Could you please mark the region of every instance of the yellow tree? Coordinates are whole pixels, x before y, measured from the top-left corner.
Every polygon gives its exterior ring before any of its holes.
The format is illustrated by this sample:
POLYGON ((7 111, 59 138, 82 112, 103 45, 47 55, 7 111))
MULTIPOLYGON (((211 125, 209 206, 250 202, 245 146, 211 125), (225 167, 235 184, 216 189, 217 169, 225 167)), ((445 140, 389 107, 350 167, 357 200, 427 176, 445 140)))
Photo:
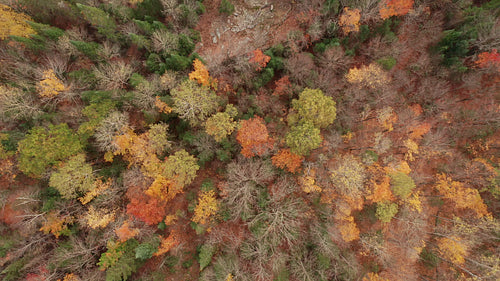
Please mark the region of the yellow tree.
POLYGON ((344 34, 348 34, 351 32, 358 32, 359 30, 360 24, 359 22, 361 17, 360 10, 358 9, 350 9, 349 7, 345 7, 343 12, 339 19, 339 24, 342 28, 344 34))
POLYGON ((51 98, 56 96, 60 94, 62 92, 66 90, 66 88, 60 79, 57 78, 53 70, 51 69, 44 71, 43 78, 40 82, 39 82, 37 87, 38 93, 41 97, 47 98, 51 98))
POLYGON ((68 235, 69 233, 68 225, 74 222, 74 217, 67 215, 61 215, 59 212, 53 211, 48 214, 42 226, 39 230, 47 234, 52 233, 57 239, 61 235, 68 235))
POLYGON ((0 40, 4 40, 11 35, 18 36, 27 37, 32 34, 35 34, 35 32, 27 22, 28 21, 33 21, 30 17, 24 14, 14 12, 10 7, 0 3, 0 40))
POLYGON ((443 257, 447 259, 456 264, 464 264, 467 253, 467 246, 462 242, 460 238, 456 237, 443 237, 438 239, 437 244, 440 252, 443 257))
POLYGON ((376 63, 372 63, 367 66, 364 65, 359 68, 351 68, 346 76, 349 83, 356 84, 366 87, 371 88, 376 88, 384 85, 389 83, 390 79, 386 72, 376 63))
POLYGON ((460 182, 454 181, 449 177, 444 174, 440 174, 436 176, 438 179, 435 188, 445 199, 449 200, 454 203, 455 207, 459 209, 468 209, 473 210, 477 218, 480 218, 488 214, 487 207, 484 203, 477 189, 470 188, 466 187, 460 182))
POLYGON ((209 222, 211 217, 216 214, 219 208, 217 200, 215 196, 215 192, 212 190, 208 190, 210 191, 205 191, 200 194, 198 199, 198 203, 194 211, 194 216, 192 217, 192 221, 199 224, 205 224, 209 222))

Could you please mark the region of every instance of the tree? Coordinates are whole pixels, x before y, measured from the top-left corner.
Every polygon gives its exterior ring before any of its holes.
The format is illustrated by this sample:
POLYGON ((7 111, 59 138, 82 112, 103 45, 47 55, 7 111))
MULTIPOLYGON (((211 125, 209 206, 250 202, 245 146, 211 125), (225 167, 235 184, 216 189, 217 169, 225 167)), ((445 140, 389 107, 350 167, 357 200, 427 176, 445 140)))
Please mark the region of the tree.
POLYGON ((275 82, 275 88, 273 94, 274 95, 279 96, 283 95, 288 94, 291 92, 291 83, 287 74, 286 76, 284 76, 275 82))
POLYGON ((52 173, 49 183, 51 186, 57 189, 63 198, 68 199, 73 199, 83 195, 86 192, 91 191, 94 187, 94 183, 95 179, 93 174, 91 165, 85 162, 85 157, 82 153, 72 157, 66 162, 61 165, 56 172, 52 173))
POLYGON ((201 85, 209 87, 216 89, 217 87, 217 79, 210 77, 209 73, 205 66, 199 59, 195 59, 193 62, 194 72, 193 70, 190 74, 189 72, 189 78, 190 80, 194 80, 196 81, 201 85))
POLYGON ((488 214, 487 207, 484 203, 477 189, 469 188, 464 186, 462 182, 454 181, 449 177, 444 174, 440 174, 436 176, 438 179, 435 187, 438 192, 446 199, 454 203, 455 207, 459 209, 468 209, 472 210, 475 214, 478 219, 488 214))
POLYGON ((364 188, 364 182, 366 177, 366 173, 364 168, 361 162, 356 158, 351 155, 346 155, 339 161, 336 168, 332 170, 330 175, 330 179, 335 187, 341 194, 355 198, 360 197, 364 188))
POLYGON ((381 18, 385 20, 386 19, 392 16, 400 16, 405 15, 411 10, 413 6, 414 0, 384 0, 380 2, 379 13, 381 18))
POLYGON ((28 23, 28 21, 33 21, 30 17, 24 14, 15 12, 8 6, 0 3, 0 40, 5 40, 9 35, 28 37, 28 36, 36 33, 28 23))
POLYGON ((20 141, 18 147, 19 156, 18 159, 18 165, 20 170, 27 175, 37 178, 41 177, 48 167, 58 164, 71 156, 76 154, 82 151, 82 146, 76 134, 70 130, 67 123, 56 125, 49 125, 48 129, 43 127, 34 127, 26 137, 26 138, 20 141))
POLYGON ((473 62, 479 67, 482 68, 491 68, 495 69, 500 72, 500 55, 497 50, 498 49, 494 49, 490 52, 483 52, 479 54, 477 60, 473 62))
POLYGON ((376 88, 385 85, 389 83, 390 79, 386 72, 376 63, 372 63, 367 66, 364 65, 359 68, 355 67, 350 69, 346 77, 349 83, 356 84, 366 87, 371 88, 376 88))
POLYGON ((119 242, 123 243, 124 242, 138 235, 139 233, 139 229, 130 227, 130 223, 129 221, 125 221, 120 227, 115 229, 115 234, 118 236, 119 242))
POLYGON ((280 149, 277 154, 272 157, 272 164, 277 167, 282 169, 286 168, 289 172, 294 173, 299 169, 304 159, 305 158, 301 156, 290 152, 290 149, 280 149))
POLYGON ((197 159, 193 156, 183 149, 178 151, 172 155, 168 157, 164 165, 163 173, 162 173, 165 178, 170 179, 174 181, 176 186, 180 188, 190 184, 194 179, 196 177, 196 173, 200 167, 197 164, 197 159))
POLYGON ((369 273, 363 277, 362 281, 390 281, 390 280, 379 276, 377 273, 369 272, 371 273, 369 273))
POLYGON ((252 52, 252 56, 249 61, 251 63, 255 64, 256 66, 255 70, 259 71, 263 68, 266 67, 267 63, 271 60, 271 57, 267 55, 264 54, 261 49, 256 49, 256 50, 252 52))
POLYGON ((60 79, 57 78, 53 70, 51 69, 50 69, 43 72, 43 80, 40 81, 37 86, 38 94, 42 97, 47 98, 51 98, 56 96, 60 94, 61 92, 66 90, 66 88, 60 79))
POLYGON ((349 216, 343 220, 340 221, 338 226, 343 240, 346 242, 350 242, 359 239, 359 236, 360 232, 355 222, 354 221, 354 217, 350 216, 349 216))
POLYGON ((93 229, 102 228, 106 227, 109 223, 114 221, 115 219, 115 212, 113 211, 110 212, 104 209, 102 209, 96 210, 93 206, 89 206, 88 213, 85 215, 85 219, 87 226, 93 229))
POLYGON ((37 119, 43 112, 33 96, 25 92, 20 89, 2 85, 0 85, 0 117, 2 120, 9 121, 22 120, 37 119))
POLYGON ((389 174, 389 175, 391 179, 391 187, 394 194, 399 197, 403 199, 406 199, 410 195, 412 191, 416 186, 412 178, 408 175, 403 172, 397 172, 389 174))
POLYGON ((316 170, 314 169, 306 169, 306 171, 304 175, 298 178, 298 182, 301 187, 302 191, 306 192, 307 193, 316 192, 320 192, 322 191, 321 187, 317 185, 316 180, 316 170))
POLYGON ((216 214, 219 209, 217 199, 216 199, 214 190, 208 190, 210 191, 205 191, 200 194, 198 199, 198 203, 195 208, 194 215, 191 220, 198 224, 206 224, 210 221, 210 217, 216 214))
POLYGON ((232 104, 228 104, 225 112, 219 112, 208 118, 205 124, 205 132, 209 135, 213 136, 216 141, 219 142, 223 141, 229 135, 237 128, 237 122, 233 120, 237 114, 237 110, 232 104))
POLYGON ((218 98, 215 92, 214 92, 208 87, 199 85, 195 82, 187 79, 171 91, 172 98, 174 102, 173 109, 181 118, 187 120, 193 126, 197 126, 208 118, 211 114, 215 112, 218 106, 218 98))
POLYGON ((149 150, 150 150, 158 155, 161 155, 171 147, 171 143, 168 139, 168 133, 169 125, 164 123, 154 124, 150 125, 150 128, 147 133, 148 144, 149 150))
POLYGON ((324 128, 333 123, 336 117, 336 104, 331 97, 325 96, 321 90, 317 89, 311 89, 307 88, 299 94, 299 99, 292 100, 292 111, 288 116, 288 123, 292 126, 300 121, 309 122, 319 128, 324 128))
POLYGON ((61 235, 69 235, 70 231, 68 228, 68 225, 74 222, 74 217, 67 215, 62 215, 56 211, 51 211, 47 216, 42 226, 39 230, 46 234, 51 233, 57 238, 61 235))
POLYGON ((240 143, 242 147, 241 154, 248 158, 252 157, 256 155, 261 156, 266 153, 268 149, 272 148, 273 144, 273 139, 269 138, 268 130, 262 118, 260 117, 255 117, 248 120, 244 120, 240 121, 240 129, 238 130, 236 139, 240 143))
POLYGON ((440 237, 437 242, 438 247, 441 254, 445 258, 456 264, 460 265, 465 263, 465 258, 467 255, 467 246, 462 242, 460 238, 452 236, 451 238, 445 237, 440 237))
POLYGON ((320 129, 316 127, 310 122, 302 122, 297 125, 292 127, 285 137, 286 143, 291 148, 291 152, 299 155, 309 155, 310 151, 319 147, 322 141, 322 138, 320 134, 320 129))
POLYGON ((345 7, 342 14, 339 19, 339 24, 342 28, 343 32, 347 35, 351 32, 358 32, 360 24, 359 23, 361 17, 360 10, 358 9, 352 9, 352 11, 349 7, 345 7))
POLYGON ((385 223, 386 223, 390 222, 393 217, 397 214, 398 210, 398 204, 387 201, 382 201, 384 202, 378 202, 377 204, 376 213, 376 217, 381 221, 385 223))
POLYGON ((131 202, 127 206, 127 213, 143 221, 149 225, 153 225, 158 223, 162 221, 166 214, 166 202, 155 197, 149 196, 139 191, 135 188, 129 188, 129 191, 127 192, 127 196, 131 202))
POLYGON ((161 239, 160 245, 158 251, 153 255, 156 256, 160 256, 166 253, 176 246, 180 243, 177 232, 173 230, 169 235, 170 236, 161 239))

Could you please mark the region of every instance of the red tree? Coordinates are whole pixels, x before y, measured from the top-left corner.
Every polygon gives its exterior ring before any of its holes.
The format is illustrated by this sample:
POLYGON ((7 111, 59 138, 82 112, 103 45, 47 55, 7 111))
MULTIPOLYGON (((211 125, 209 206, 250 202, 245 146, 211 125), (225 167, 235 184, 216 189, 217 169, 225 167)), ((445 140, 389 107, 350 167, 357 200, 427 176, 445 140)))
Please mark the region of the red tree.
POLYGON ((156 224, 160 222, 165 218, 166 214, 166 202, 154 197, 149 196, 143 193, 143 192, 132 187, 127 193, 127 197, 129 198, 130 202, 127 206, 127 214, 132 215, 150 225, 156 224))

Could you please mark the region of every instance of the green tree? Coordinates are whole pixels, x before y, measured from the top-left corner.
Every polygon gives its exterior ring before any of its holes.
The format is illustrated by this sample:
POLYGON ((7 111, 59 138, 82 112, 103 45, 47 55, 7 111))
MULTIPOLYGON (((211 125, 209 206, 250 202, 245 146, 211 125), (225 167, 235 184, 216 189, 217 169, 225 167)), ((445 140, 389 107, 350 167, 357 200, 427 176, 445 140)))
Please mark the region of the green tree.
POLYGON ((398 211, 398 206, 396 203, 392 203, 392 202, 387 201, 385 202, 381 202, 377 203, 376 213, 376 217, 381 221, 385 223, 386 223, 390 222, 393 217, 395 216, 398 211))
POLYGON ((219 112, 207 119, 205 123, 205 129, 206 133, 214 137, 217 142, 221 142, 222 141, 235 130, 237 126, 237 122, 233 119, 237 114, 237 110, 232 104, 228 104, 225 112, 219 112))
POLYGON ((320 130, 316 127, 310 122, 303 122, 298 125, 291 128, 290 132, 286 135, 285 139, 287 144, 291 149, 293 153, 301 155, 309 155, 310 151, 319 147, 322 141, 322 138, 320 134, 320 130))
POLYGON ((390 174, 391 180, 391 187, 394 194, 403 199, 407 198, 411 193, 412 191, 416 186, 412 178, 408 175, 402 172, 398 172, 390 174))
POLYGON ((49 125, 49 129, 42 127, 34 127, 26 137, 19 142, 18 151, 19 151, 18 164, 20 170, 27 175, 37 178, 41 177, 48 167, 57 164, 82 151, 82 146, 77 135, 70 129, 66 123, 56 125, 49 125))
POLYGON ((57 189, 64 199, 73 199, 92 189, 95 179, 93 174, 91 165, 85 162, 85 157, 82 153, 72 157, 55 172, 51 175, 49 185, 57 189))
POLYGON ((174 180, 179 187, 184 187, 192 182, 196 176, 196 173, 199 168, 197 164, 197 159, 184 150, 181 150, 168 157, 167 161, 165 163, 163 174, 166 178, 174 180))
POLYGON ((174 103, 173 108, 174 112, 178 113, 180 117, 189 121, 192 126, 196 126, 207 119, 211 114, 215 112, 218 106, 218 98, 215 92, 212 91, 209 87, 198 85, 197 81, 187 80, 171 91, 171 93, 174 103))
POLYGON ((99 33, 105 36, 110 39, 115 40, 117 39, 117 35, 115 32, 117 26, 113 18, 109 14, 102 10, 98 8, 85 5, 78 3, 76 5, 80 10, 87 21, 91 24, 96 27, 99 33))
POLYGON ((296 124, 300 121, 311 122, 315 127, 324 128, 333 123, 336 117, 336 104, 331 97, 325 96, 321 90, 317 89, 311 89, 305 88, 299 95, 299 99, 292 100, 292 111, 288 116, 288 121, 290 125, 296 124))

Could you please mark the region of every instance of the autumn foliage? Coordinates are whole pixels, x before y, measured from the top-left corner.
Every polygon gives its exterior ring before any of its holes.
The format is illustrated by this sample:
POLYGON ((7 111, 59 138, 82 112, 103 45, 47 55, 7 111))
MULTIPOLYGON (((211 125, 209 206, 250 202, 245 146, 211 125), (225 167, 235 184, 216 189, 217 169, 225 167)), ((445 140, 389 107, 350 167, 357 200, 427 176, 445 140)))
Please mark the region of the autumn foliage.
POLYGON ((412 9, 414 2, 414 0, 382 0, 380 5, 379 12, 380 16, 382 19, 386 19, 392 16, 400 16, 405 15, 412 9))
POLYGON ((139 234, 139 229, 130 227, 130 223, 129 221, 125 221, 120 227, 115 229, 115 232, 120 242, 124 242, 129 239, 134 237, 139 234))
POLYGON ((215 196, 215 192, 212 190, 208 190, 210 191, 205 191, 200 194, 198 199, 198 203, 195 208, 194 213, 194 217, 193 215, 192 221, 199 224, 205 224, 209 222, 211 217, 215 215, 219 209, 217 200, 215 196))
POLYGON ((450 201, 454 204, 456 208, 461 209, 468 209, 474 212, 477 218, 480 218, 488 214, 487 207, 484 203, 477 189, 465 187, 463 183, 456 181, 454 181, 449 177, 444 174, 438 174, 437 177, 436 190, 446 199, 450 201))
POLYGON ((288 170, 289 172, 294 173, 298 171, 304 158, 303 156, 298 155, 291 152, 290 149, 280 149, 277 154, 272 157, 272 164, 277 167, 288 170))
POLYGON ((127 193, 127 197, 129 198, 130 202, 127 206, 127 213, 141 220, 150 225, 156 224, 162 221, 166 214, 166 202, 158 198, 149 196, 140 191, 135 188, 130 188, 127 193))
POLYGON ((60 79, 57 78, 53 70, 51 69, 44 71, 43 78, 39 83, 38 86, 38 92, 41 97, 50 98, 54 97, 58 95, 62 92, 66 90, 66 88, 60 79))
POLYGON ((217 79, 210 77, 209 73, 206 67, 199 59, 194 59, 193 64, 194 70, 190 73, 189 74, 189 79, 197 81, 199 84, 210 87, 215 88, 217 87, 217 79))
POLYGON ((271 57, 267 55, 264 54, 261 49, 256 49, 256 50, 252 52, 252 56, 249 61, 250 63, 254 63, 256 65, 255 69, 259 72, 262 68, 266 67, 267 63, 271 60, 271 57))
POLYGON ((27 22, 28 21, 33 21, 30 17, 24 14, 14 12, 10 7, 0 3, 0 40, 4 40, 10 35, 26 37, 32 34, 35 34, 35 32, 27 22))
POLYGON ((494 49, 490 52, 483 52, 479 54, 477 60, 474 62, 478 67, 483 68, 490 68, 490 67, 495 69, 500 72, 500 55, 497 50, 498 49, 494 49))
POLYGON ((358 84, 358 85, 370 88, 376 88, 387 84, 390 80, 389 76, 385 72, 379 65, 375 63, 371 63, 370 65, 366 66, 364 65, 359 68, 351 68, 346 76, 347 81, 353 84, 358 84))
POLYGON ((343 30, 344 34, 348 34, 352 32, 358 32, 360 27, 360 23, 359 22, 361 18, 360 10, 358 9, 350 9, 349 7, 345 7, 342 14, 339 19, 339 24, 343 30))
POLYGON ((248 120, 242 120, 240 123, 240 128, 237 133, 237 140, 242 146, 241 154, 248 158, 252 157, 256 155, 260 156, 267 152, 268 149, 272 148, 273 144, 273 140, 269 136, 268 131, 263 119, 260 117, 255 117, 248 120))

